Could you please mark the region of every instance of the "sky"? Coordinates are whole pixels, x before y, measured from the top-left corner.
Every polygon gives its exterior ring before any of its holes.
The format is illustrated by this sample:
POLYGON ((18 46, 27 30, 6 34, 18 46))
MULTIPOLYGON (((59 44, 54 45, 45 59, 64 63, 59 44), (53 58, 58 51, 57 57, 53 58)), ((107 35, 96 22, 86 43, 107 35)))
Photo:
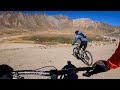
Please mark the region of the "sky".
POLYGON ((34 13, 32 14, 39 13, 44 13, 50 15, 56 15, 61 14, 67 16, 72 19, 84 18, 88 18, 92 20, 103 22, 114 26, 120 26, 120 11, 23 11, 26 13, 34 13))

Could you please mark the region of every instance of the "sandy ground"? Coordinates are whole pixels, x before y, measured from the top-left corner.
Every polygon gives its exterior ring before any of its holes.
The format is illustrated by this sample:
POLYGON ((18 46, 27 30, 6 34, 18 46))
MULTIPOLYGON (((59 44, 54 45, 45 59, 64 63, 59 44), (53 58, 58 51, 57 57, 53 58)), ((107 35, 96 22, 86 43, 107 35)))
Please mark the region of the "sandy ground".
MULTIPOLYGON (((14 70, 34 69, 40 68, 46 66, 54 66, 58 69, 60 69, 65 65, 66 65, 68 60, 72 62, 76 67, 82 67, 86 66, 82 61, 78 60, 73 56, 72 55, 72 50, 74 46, 64 47, 48 47, 43 45, 37 44, 26 44, 15 43, 11 44, 0 44, 0 64, 7 64, 14 68, 14 70)), ((115 44, 111 44, 111 45, 98 46, 92 47, 88 47, 87 50, 88 50, 92 53, 94 61, 94 62, 101 59, 107 60, 114 52, 117 47, 115 44)), ((120 68, 106 72, 94 75, 90 77, 85 77, 81 75, 86 71, 82 71, 78 73, 79 77, 79 79, 120 79, 120 68)), ((30 76, 26 75, 25 78, 28 79, 46 79, 49 77, 37 76, 30 76)), ((54 68, 47 68, 45 69, 41 69, 43 70, 52 69, 54 68)))

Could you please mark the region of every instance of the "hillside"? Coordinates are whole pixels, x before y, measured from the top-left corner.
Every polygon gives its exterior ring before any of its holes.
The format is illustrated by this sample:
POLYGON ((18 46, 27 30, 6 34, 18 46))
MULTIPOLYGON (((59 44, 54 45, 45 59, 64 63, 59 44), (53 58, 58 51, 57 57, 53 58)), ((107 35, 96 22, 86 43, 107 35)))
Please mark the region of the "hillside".
POLYGON ((60 31, 65 30, 72 29, 73 23, 73 21, 69 18, 65 16, 61 15, 53 16, 49 16, 45 14, 26 14, 19 12, 20 13, 16 12, 0 12, 0 29, 10 28, 11 29, 28 29, 32 31, 41 31, 56 30, 62 30, 60 31))
POLYGON ((70 18, 66 16, 62 15, 49 16, 46 14, 27 14, 20 12, 2 12, 1 10, 0 15, 0 35, 9 34, 7 35, 11 34, 10 35, 15 33, 16 34, 14 35, 19 34, 26 32, 26 33, 29 32, 45 32, 43 31, 48 32, 65 32, 63 33, 68 32, 72 33, 76 30, 79 29, 84 32, 90 34, 94 34, 111 35, 118 35, 120 30, 120 27, 116 27, 105 23, 103 22, 95 21, 88 18, 79 18, 75 20, 73 20, 70 18), (114 33, 115 31, 115 34, 114 33))
POLYGON ((102 22, 96 21, 94 21, 88 18, 82 18, 74 20, 73 21, 74 28, 79 29, 84 31, 88 31, 96 34, 101 34, 108 35, 113 32, 115 31, 119 31, 120 29, 120 27, 116 27, 102 22))

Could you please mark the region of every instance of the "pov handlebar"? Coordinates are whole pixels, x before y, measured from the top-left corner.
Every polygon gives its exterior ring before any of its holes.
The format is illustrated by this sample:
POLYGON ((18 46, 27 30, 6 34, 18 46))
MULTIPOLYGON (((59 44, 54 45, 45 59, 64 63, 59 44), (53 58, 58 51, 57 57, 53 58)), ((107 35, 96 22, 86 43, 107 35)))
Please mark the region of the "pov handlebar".
POLYGON ((50 75, 54 74, 59 75, 67 74, 68 73, 72 72, 76 71, 74 72, 83 71, 88 71, 94 68, 92 67, 81 67, 79 68, 74 68, 63 70, 50 70, 50 75))
POLYGON ((13 74, 17 74, 21 75, 30 74, 39 75, 48 76, 52 76, 54 74, 58 76, 59 75, 61 75, 73 72, 76 71, 74 72, 83 71, 87 71, 92 69, 94 67, 82 67, 78 68, 74 68, 63 70, 57 70, 43 71, 29 70, 22 70, 14 71, 13 74))
POLYGON ((50 71, 42 71, 30 70, 20 70, 12 72, 14 74, 24 75, 31 74, 37 75, 50 76, 50 71))

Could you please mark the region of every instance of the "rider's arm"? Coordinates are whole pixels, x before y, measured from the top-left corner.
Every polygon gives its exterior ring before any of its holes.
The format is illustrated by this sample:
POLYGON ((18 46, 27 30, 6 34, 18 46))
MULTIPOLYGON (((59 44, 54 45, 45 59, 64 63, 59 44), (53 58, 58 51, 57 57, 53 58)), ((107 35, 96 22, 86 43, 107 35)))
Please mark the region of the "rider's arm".
POLYGON ((74 40, 72 44, 73 45, 77 42, 80 37, 81 39, 81 36, 79 35, 77 35, 74 40))
MULTIPOLYGON (((63 70, 67 68, 67 65, 66 65, 60 70, 63 70)), ((61 75, 60 78, 61 80, 63 77, 63 75, 61 75)))
POLYGON ((114 54, 107 60, 107 64, 110 69, 114 69, 120 67, 120 41, 117 49, 116 49, 114 54))
POLYGON ((67 68, 67 65, 66 65, 60 70, 63 70, 67 68))

